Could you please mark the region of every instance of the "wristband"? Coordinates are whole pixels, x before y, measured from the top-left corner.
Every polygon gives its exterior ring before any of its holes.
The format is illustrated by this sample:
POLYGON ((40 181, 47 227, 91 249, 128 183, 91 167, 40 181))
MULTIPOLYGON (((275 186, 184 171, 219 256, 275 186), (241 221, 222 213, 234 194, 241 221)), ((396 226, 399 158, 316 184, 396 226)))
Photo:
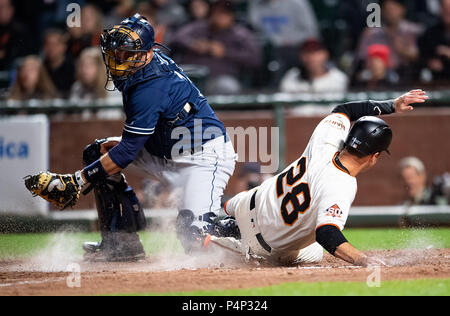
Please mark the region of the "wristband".
POLYGON ((99 159, 94 162, 83 169, 83 174, 88 183, 95 184, 106 181, 106 179, 108 175, 104 169, 100 161, 100 159, 99 159))
POLYGON ((316 241, 326 250, 333 255, 338 247, 343 243, 347 242, 347 240, 342 233, 338 228, 332 225, 326 225, 319 227, 316 231, 316 241))
POLYGON ((74 175, 75 177, 75 179, 77 183, 80 187, 82 187, 87 183, 83 180, 82 175, 82 171, 80 170, 78 171, 76 171, 74 175))

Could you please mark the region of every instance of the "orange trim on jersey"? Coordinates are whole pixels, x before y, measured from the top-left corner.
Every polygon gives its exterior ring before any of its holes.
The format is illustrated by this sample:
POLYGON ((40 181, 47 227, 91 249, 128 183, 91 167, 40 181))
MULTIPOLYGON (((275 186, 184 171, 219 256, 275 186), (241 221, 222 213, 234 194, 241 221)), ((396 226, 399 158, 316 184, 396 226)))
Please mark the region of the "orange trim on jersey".
POLYGON ((316 230, 316 231, 320 228, 326 226, 333 226, 337 228, 341 231, 341 229, 338 225, 330 223, 326 223, 328 224, 323 224, 317 227, 316 230))
POLYGON ((340 114, 346 117, 349 121, 351 124, 351 121, 349 117, 347 117, 349 116, 344 113, 338 112, 334 114, 340 114))
POLYGON ((227 205, 230 200, 228 200, 224 205, 224 210, 227 215, 231 215, 227 212, 226 207, 227 205))
POLYGON ((337 156, 340 153, 338 152, 337 151, 332 160, 333 165, 338 169, 343 172, 349 175, 351 174, 348 172, 349 171, 342 168, 337 164, 335 160, 337 156))

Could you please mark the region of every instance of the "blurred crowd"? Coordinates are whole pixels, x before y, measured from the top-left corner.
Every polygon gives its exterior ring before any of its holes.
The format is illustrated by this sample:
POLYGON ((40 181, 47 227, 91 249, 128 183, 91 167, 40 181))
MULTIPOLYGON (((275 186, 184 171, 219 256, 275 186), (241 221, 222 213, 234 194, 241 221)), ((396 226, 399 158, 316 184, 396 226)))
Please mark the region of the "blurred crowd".
POLYGON ((408 206, 415 205, 447 205, 450 201, 450 173, 447 172, 440 175, 436 176, 430 182, 425 165, 419 158, 411 156, 412 157, 406 157, 401 160, 398 167, 400 177, 403 184, 405 196, 404 199, 403 204, 408 206))
POLYGON ((450 0, 254 0, 250 1, 234 0, 102 0, 97 1, 75 0, 0 0, 0 86, 3 98, 16 100, 62 98, 76 102, 120 98, 117 92, 105 91, 105 68, 99 47, 99 39, 103 29, 117 24, 124 18, 138 12, 149 19, 156 29, 156 41, 170 48, 166 53, 175 59, 206 94, 233 94, 259 92, 313 93, 399 89, 416 85, 426 88, 442 89, 450 87, 450 0), (79 3, 81 22, 80 27, 67 27, 67 17, 73 12, 67 8, 70 3, 79 3), (367 6, 372 3, 379 3, 381 10, 380 25, 368 27, 368 20, 376 22, 377 17, 367 6))

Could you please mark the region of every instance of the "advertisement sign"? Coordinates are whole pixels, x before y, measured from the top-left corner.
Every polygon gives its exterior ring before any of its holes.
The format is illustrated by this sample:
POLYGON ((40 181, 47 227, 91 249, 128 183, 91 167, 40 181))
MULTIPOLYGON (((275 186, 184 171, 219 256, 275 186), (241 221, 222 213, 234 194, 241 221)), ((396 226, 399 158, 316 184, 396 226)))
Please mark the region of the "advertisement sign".
POLYGON ((25 188, 23 178, 28 175, 48 170, 49 166, 49 125, 47 117, 43 115, 35 115, 33 116, 23 116, 0 118, 0 214, 33 215, 45 215, 48 211, 48 203, 40 198, 33 198, 29 191, 25 188))

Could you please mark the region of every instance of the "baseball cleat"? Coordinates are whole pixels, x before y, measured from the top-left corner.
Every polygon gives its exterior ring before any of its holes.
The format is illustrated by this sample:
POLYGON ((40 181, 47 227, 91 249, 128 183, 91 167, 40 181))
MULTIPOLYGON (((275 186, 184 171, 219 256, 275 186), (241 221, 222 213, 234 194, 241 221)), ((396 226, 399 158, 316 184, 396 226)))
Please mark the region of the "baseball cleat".
POLYGON ((88 253, 94 253, 100 250, 102 246, 102 243, 100 242, 85 242, 82 247, 85 252, 88 253))
POLYGON ((86 252, 83 259, 87 262, 136 262, 140 261, 145 260, 146 256, 145 252, 109 252, 104 250, 100 250, 95 252, 86 252))
POLYGON ((85 242, 83 245, 83 250, 85 251, 84 260, 88 262, 137 262, 145 259, 146 255, 141 240, 137 238, 132 240, 126 240, 127 235, 116 235, 116 241, 122 241, 117 244, 108 239, 101 242, 85 242))

